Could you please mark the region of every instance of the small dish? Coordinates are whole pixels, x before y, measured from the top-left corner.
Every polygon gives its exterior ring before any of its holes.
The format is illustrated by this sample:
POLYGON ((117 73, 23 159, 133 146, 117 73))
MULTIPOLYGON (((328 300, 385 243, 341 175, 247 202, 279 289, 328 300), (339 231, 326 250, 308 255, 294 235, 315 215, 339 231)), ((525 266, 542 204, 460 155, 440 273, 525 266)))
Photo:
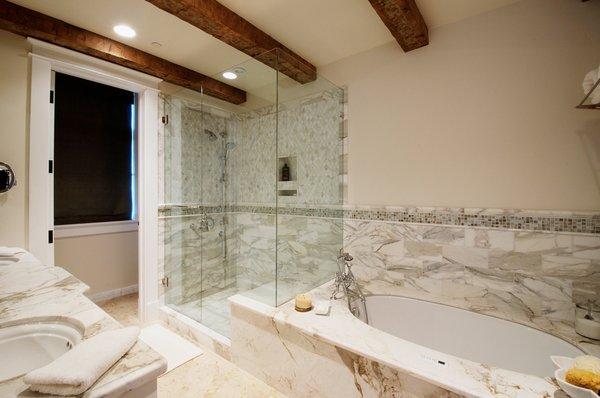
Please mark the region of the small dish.
POLYGON ((573 385, 569 383, 565 380, 565 373, 569 370, 565 368, 560 368, 555 371, 555 378, 560 388, 572 398, 598 398, 598 395, 594 391, 584 388, 573 385))
POLYGON ((561 356, 552 356, 550 357, 552 361, 558 369, 570 369, 573 365, 573 363, 574 359, 569 357, 561 356))

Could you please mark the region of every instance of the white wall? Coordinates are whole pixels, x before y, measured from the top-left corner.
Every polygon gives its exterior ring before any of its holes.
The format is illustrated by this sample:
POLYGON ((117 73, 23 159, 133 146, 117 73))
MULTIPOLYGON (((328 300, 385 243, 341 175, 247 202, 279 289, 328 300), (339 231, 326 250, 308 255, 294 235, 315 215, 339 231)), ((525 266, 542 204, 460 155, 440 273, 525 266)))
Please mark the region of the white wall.
POLYGON ((67 238, 55 239, 55 264, 66 269, 76 277, 90 286, 88 294, 92 295, 97 293, 120 289, 138 284, 138 247, 137 243, 138 231, 67 238))
POLYGON ((0 245, 17 246, 27 247, 27 192, 28 182, 27 178, 28 162, 28 141, 29 67, 28 53, 29 46, 25 38, 0 30, 0 119, 1 123, 0 134, 0 161, 7 163, 13 168, 17 179, 17 186, 6 193, 0 195, 0 245))
MULTIPOLYGON (((16 173, 18 185, 6 194, 0 194, 0 247, 5 245, 27 247, 28 201, 28 187, 27 172, 28 168, 29 90, 30 71, 28 55, 31 47, 25 38, 0 30, 0 119, 2 123, 0 130, 0 160, 11 165, 16 173)), ((137 231, 127 233, 111 234, 59 239, 55 241, 56 264, 62 266, 91 287, 91 294, 130 286, 137 283, 137 231)))
POLYGON ((573 109, 582 98, 581 83, 586 72, 600 64, 600 3, 568 0, 525 0, 500 9, 430 31, 430 45, 405 54, 395 42, 352 56, 320 68, 319 72, 339 85, 347 85, 349 93, 349 203, 356 204, 487 207, 578 210, 600 210, 600 183, 595 173, 600 172, 600 111, 573 109))

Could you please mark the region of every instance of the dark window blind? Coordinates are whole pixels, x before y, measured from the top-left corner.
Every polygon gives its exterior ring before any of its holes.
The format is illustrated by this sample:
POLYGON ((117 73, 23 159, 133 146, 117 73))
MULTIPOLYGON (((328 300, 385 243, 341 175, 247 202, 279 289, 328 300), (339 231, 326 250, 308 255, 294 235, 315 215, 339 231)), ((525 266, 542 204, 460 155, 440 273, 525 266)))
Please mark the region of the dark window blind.
POLYGON ((132 168, 132 115, 134 111, 135 93, 67 75, 56 73, 55 81, 54 158, 54 211, 55 225, 130 220, 132 211, 132 194, 131 190, 132 168))

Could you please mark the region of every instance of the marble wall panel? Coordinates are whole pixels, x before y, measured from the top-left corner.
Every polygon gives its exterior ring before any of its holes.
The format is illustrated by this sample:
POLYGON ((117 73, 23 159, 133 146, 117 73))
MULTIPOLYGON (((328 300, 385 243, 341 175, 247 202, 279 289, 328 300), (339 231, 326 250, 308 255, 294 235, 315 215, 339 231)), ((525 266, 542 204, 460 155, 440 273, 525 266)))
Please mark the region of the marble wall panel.
POLYGON ((342 90, 329 90, 301 101, 279 105, 278 115, 272 107, 232 117, 236 126, 231 126, 232 137, 237 147, 231 154, 231 163, 230 176, 233 191, 231 195, 237 204, 264 204, 275 205, 277 199, 280 203, 317 205, 326 204, 342 205, 342 194, 340 178, 340 157, 342 153, 341 129, 343 115, 342 90), (279 172, 277 162, 277 157, 295 157, 296 164, 292 174, 297 176, 298 196, 281 196, 276 198, 276 183, 279 172))
POLYGON ((560 322, 573 325, 574 319, 574 302, 594 301, 598 304, 600 293, 600 262, 598 258, 600 235, 510 230, 502 229, 427 225, 396 222, 346 219, 344 223, 344 249, 354 256, 354 272, 364 285, 367 292, 382 294, 399 294, 424 298, 435 301, 444 302, 481 312, 527 323, 542 324, 549 322, 560 322))
POLYGON ((223 230, 223 213, 207 215, 215 220, 215 227, 209 231, 198 234, 191 228, 192 224, 199 225, 201 220, 204 216, 200 215, 180 217, 161 218, 163 234, 160 238, 162 256, 159 262, 164 266, 164 274, 170 278, 170 286, 166 289, 166 303, 180 304, 200 300, 203 293, 208 294, 223 288, 235 282, 235 269, 230 262, 226 261, 223 244, 223 239, 220 235, 223 230))

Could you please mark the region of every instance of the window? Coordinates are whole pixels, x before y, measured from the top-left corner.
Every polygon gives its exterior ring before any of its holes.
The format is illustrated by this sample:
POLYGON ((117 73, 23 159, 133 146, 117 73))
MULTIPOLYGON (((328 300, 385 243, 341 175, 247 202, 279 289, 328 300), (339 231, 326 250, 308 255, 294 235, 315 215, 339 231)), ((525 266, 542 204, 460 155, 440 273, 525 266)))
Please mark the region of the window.
POLYGON ((55 225, 119 221, 136 219, 135 171, 136 94, 128 91, 56 72, 55 79, 54 110, 54 213, 55 225))

